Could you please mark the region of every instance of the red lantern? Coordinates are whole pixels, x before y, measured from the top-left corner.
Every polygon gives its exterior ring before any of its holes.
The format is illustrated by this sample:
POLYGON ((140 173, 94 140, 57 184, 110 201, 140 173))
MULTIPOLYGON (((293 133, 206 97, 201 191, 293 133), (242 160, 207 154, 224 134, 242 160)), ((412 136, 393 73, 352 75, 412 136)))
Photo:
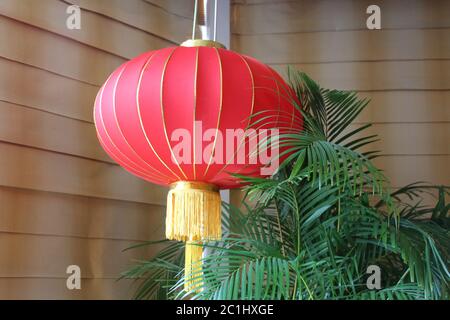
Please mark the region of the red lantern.
MULTIPOLYGON (((235 173, 259 176, 261 168, 266 164, 259 159, 250 162, 251 137, 236 139, 230 151, 230 143, 223 143, 226 130, 257 130, 255 140, 262 129, 277 128, 283 133, 301 128, 301 115, 294 106, 295 96, 292 90, 274 70, 252 58, 227 50, 217 42, 201 40, 190 40, 178 47, 172 47, 145 53, 119 67, 107 80, 100 90, 95 103, 94 118, 100 143, 108 154, 125 169, 141 178, 157 184, 172 186, 168 199, 166 226, 166 236, 171 239, 190 241, 219 239, 221 235, 220 204, 219 189, 241 187, 240 181, 230 174, 235 173), (236 163, 236 152, 245 149, 244 163, 236 163), (185 142, 181 133, 187 133, 185 142), (183 149, 179 145, 190 146, 183 149)), ((187 261, 200 259, 201 251, 191 246, 190 250, 197 251, 187 255, 187 261)))

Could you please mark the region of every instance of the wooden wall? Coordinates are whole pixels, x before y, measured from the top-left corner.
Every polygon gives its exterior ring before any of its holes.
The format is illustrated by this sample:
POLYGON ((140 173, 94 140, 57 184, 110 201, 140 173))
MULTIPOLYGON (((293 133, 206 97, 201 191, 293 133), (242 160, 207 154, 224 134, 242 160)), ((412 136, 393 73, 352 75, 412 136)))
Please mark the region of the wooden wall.
MULTIPOLYGON (((0 299, 27 298, 129 298, 133 291, 130 281, 116 281, 117 277, 132 261, 153 254, 148 250, 121 251, 138 241, 161 238, 166 190, 145 183, 127 173, 111 161, 97 144, 92 118, 93 101, 100 85, 118 65, 144 51, 178 44, 190 34, 192 19, 192 0, 0 0, 0 149, 0 299), (66 289, 66 266, 77 263, 82 269, 82 291, 66 289), (82 30, 67 30, 66 25, 66 7, 75 3, 82 8, 82 30)), ((374 122, 374 130, 384 139, 376 146, 386 153, 377 163, 391 176, 394 187, 418 180, 449 184, 450 180, 450 71, 450 1, 400 0, 379 1, 353 0, 304 1, 236 0, 232 9, 232 48, 260 59, 283 71, 288 63, 297 66, 328 87, 355 90, 372 99, 371 107, 358 119, 358 123, 374 122), (374 2, 382 7, 382 31, 365 30, 366 7, 374 2)))
POLYGON ((371 98, 370 107, 356 120, 357 124, 370 122, 374 123, 371 131, 379 134, 382 140, 374 146, 385 155, 375 162, 385 170, 395 188, 416 181, 427 181, 432 183, 450 185, 450 1, 446 0, 299 0, 295 1, 273 0, 235 0, 232 10, 232 45, 233 49, 260 59, 284 73, 287 65, 292 65, 308 73, 324 87, 355 90, 362 96, 371 98), (367 30, 366 25, 366 7, 375 3, 381 7, 382 30, 367 30))
POLYGON ((136 259, 151 255, 148 249, 121 252, 138 241, 163 238, 162 226, 166 190, 141 181, 117 166, 103 151, 97 142, 92 116, 93 103, 99 87, 118 65, 144 51, 178 44, 187 37, 192 21, 192 5, 190 1, 166 0, 1 0, 0 6, 0 299, 43 298, 94 298, 98 299, 130 298, 133 291, 129 281, 116 281, 119 275, 136 259), (66 267, 72 264, 80 265, 82 274, 82 289, 70 291, 66 288, 66 267), (67 30, 66 25, 66 7, 74 3, 81 7, 81 30, 67 30))

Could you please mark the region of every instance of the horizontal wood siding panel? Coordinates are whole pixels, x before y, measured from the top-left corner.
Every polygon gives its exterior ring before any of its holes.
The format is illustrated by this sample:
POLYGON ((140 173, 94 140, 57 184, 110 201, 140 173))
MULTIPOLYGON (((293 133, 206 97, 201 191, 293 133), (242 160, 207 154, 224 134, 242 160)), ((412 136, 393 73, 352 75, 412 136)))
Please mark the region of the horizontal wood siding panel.
POLYGON ((0 154, 8 156, 0 156, 0 186, 14 187, 28 189, 94 197, 163 205, 166 201, 166 188, 160 187, 140 179, 127 172, 119 166, 36 149, 5 143, 0 143, 0 154))
POLYGON ((332 32, 321 32, 266 35, 237 35, 232 37, 232 47, 236 50, 251 56, 256 56, 266 63, 277 64, 316 63, 393 60, 411 60, 450 59, 450 28, 446 29, 398 30, 380 30, 375 32, 371 30, 332 32))
MULTIPOLYGON (((132 265, 137 259, 150 258, 157 246, 145 246, 130 250, 124 250, 140 242, 103 239, 89 239, 66 237, 55 237, 36 235, 5 233, 0 233, 0 274, 0 278, 11 277, 38 277, 42 278, 55 277, 66 277, 66 270, 68 265, 78 265, 81 269, 82 276, 89 278, 118 278, 120 274, 132 265), (28 248, 34 248, 31 252, 28 248)), ((159 231, 151 240, 160 240, 162 235, 159 231)))
POLYGON ((89 122, 93 122, 93 106, 99 87, 83 83, 76 80, 65 78, 44 70, 0 58, 0 72, 3 76, 0 77, 0 101, 24 105, 30 107, 89 122))
POLYGON ((413 123, 450 122, 450 91, 378 91, 376 92, 362 92, 358 95, 362 98, 370 99, 370 103, 357 119, 356 122, 363 123, 371 122, 380 123, 413 123))
POLYGON ((446 155, 440 156, 424 156, 407 155, 403 156, 386 156, 375 159, 374 163, 380 168, 385 171, 386 176, 390 179, 393 188, 398 188, 414 182, 425 182, 438 185, 450 186, 450 169, 449 171, 450 156, 446 155))
POLYGON ((0 298, 3 300, 34 299, 45 300, 65 299, 76 300, 96 300, 100 299, 111 300, 115 300, 132 299, 135 287, 138 285, 131 280, 103 279, 83 279, 81 290, 67 290, 66 283, 67 278, 28 278, 0 278, 0 298))
POLYGON ((232 29, 234 33, 247 34, 304 32, 339 31, 365 29, 367 16, 366 10, 369 5, 376 4, 380 6, 382 14, 382 29, 421 29, 450 27, 450 2, 446 0, 435 0, 431 1, 421 0, 380 0, 375 2, 371 0, 305 0, 283 1, 251 0, 244 3, 233 5, 234 15, 239 17, 233 20, 232 29))
POLYGON ((87 45, 83 45, 66 37, 13 20, 0 15, 0 37, 3 39, 14 38, 14 41, 4 41, 0 42, 0 57, 36 67, 67 77, 99 86, 102 85, 111 72, 126 60, 117 56, 87 45))
POLYGON ((61 236, 85 238, 98 238, 140 241, 146 241, 154 238, 156 234, 163 237, 162 233, 165 210, 165 206, 79 196, 6 187, 0 187, 0 232, 7 232, 54 236, 61 236))
POLYGON ((99 14, 85 11, 82 13, 81 30, 69 30, 66 26, 66 20, 69 15, 66 12, 68 4, 58 0, 42 0, 38 1, 30 0, 4 0, 0 2, 0 14, 31 25, 65 36, 69 38, 94 47, 117 55, 121 57, 130 59, 138 55, 143 52, 177 44, 161 38, 139 29, 119 22, 99 14))
MULTIPOLYGON (((404 90, 450 90, 450 60, 440 61, 430 61, 419 60, 415 61, 394 61, 372 62, 351 62, 320 64, 304 64, 300 63, 292 65, 296 69, 307 73, 324 87, 336 89, 365 91, 404 90)), ((287 65, 272 65, 278 72, 287 77, 287 65)))
POLYGON ((0 141, 13 143, 24 145, 86 158, 115 163, 102 149, 96 137, 96 133, 94 124, 64 117, 4 102, 0 102, 0 141), (74 143, 74 141, 79 141, 79 143, 74 143))
MULTIPOLYGON (((106 16, 110 18, 135 27, 176 43, 181 43, 189 37, 190 38, 192 26, 192 18, 189 18, 173 14, 161 7, 149 4, 141 0, 98 0, 94 1, 88 0, 65 0, 65 2, 77 5, 81 8, 85 10, 98 13, 106 16)), ((189 3, 190 1, 183 1, 189 3)))
MULTIPOLYGON (((382 154, 393 155, 450 155, 450 145, 448 137, 450 136, 450 122, 446 123, 408 123, 376 124, 351 138, 373 135, 377 135, 380 140, 366 147, 371 150, 381 150, 382 154)), ((350 125, 343 133, 343 135, 361 126, 362 125, 350 125)))
MULTIPOLYGON (((141 0, 151 5, 156 6, 166 11, 171 14, 176 15, 183 17, 193 19, 194 3, 193 1, 168 0, 141 0)), ((180 30, 177 32, 181 32, 180 30)))

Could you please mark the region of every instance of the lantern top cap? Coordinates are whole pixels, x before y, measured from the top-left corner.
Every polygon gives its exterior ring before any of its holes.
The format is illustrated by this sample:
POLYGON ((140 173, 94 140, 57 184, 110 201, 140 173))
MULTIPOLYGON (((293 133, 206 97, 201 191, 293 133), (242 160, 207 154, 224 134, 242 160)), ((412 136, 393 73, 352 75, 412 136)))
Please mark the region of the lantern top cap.
POLYGON ((209 47, 226 49, 226 47, 222 44, 216 41, 211 40, 199 39, 190 39, 185 41, 179 46, 188 47, 198 47, 202 46, 209 47))

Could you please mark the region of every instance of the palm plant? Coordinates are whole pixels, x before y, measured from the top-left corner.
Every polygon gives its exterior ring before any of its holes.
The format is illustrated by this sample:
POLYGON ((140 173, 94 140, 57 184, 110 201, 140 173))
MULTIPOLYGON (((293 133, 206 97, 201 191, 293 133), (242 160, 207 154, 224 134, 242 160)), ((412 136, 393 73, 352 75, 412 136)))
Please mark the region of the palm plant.
POLYGON ((450 187, 430 186, 422 183, 412 184, 391 192, 388 181, 381 171, 371 161, 378 153, 367 149, 378 137, 362 135, 370 124, 350 130, 349 126, 369 102, 352 92, 323 89, 304 73, 289 71, 290 82, 299 99, 304 120, 303 131, 286 133, 279 136, 280 145, 288 156, 275 175, 268 179, 239 176, 247 183, 246 196, 240 208, 223 203, 223 224, 225 233, 222 241, 207 243, 208 254, 204 257, 196 278, 201 289, 185 292, 183 275, 184 247, 182 243, 167 241, 167 246, 151 259, 139 262, 122 276, 140 280, 136 294, 138 299, 286 299, 447 299, 450 295, 449 272, 450 245, 449 238, 450 219, 448 215, 450 204, 446 203, 450 187), (367 288, 367 267, 377 265, 381 271, 381 289, 375 290, 367 288), (431 206, 424 203, 423 195, 438 193, 436 204, 431 206))

